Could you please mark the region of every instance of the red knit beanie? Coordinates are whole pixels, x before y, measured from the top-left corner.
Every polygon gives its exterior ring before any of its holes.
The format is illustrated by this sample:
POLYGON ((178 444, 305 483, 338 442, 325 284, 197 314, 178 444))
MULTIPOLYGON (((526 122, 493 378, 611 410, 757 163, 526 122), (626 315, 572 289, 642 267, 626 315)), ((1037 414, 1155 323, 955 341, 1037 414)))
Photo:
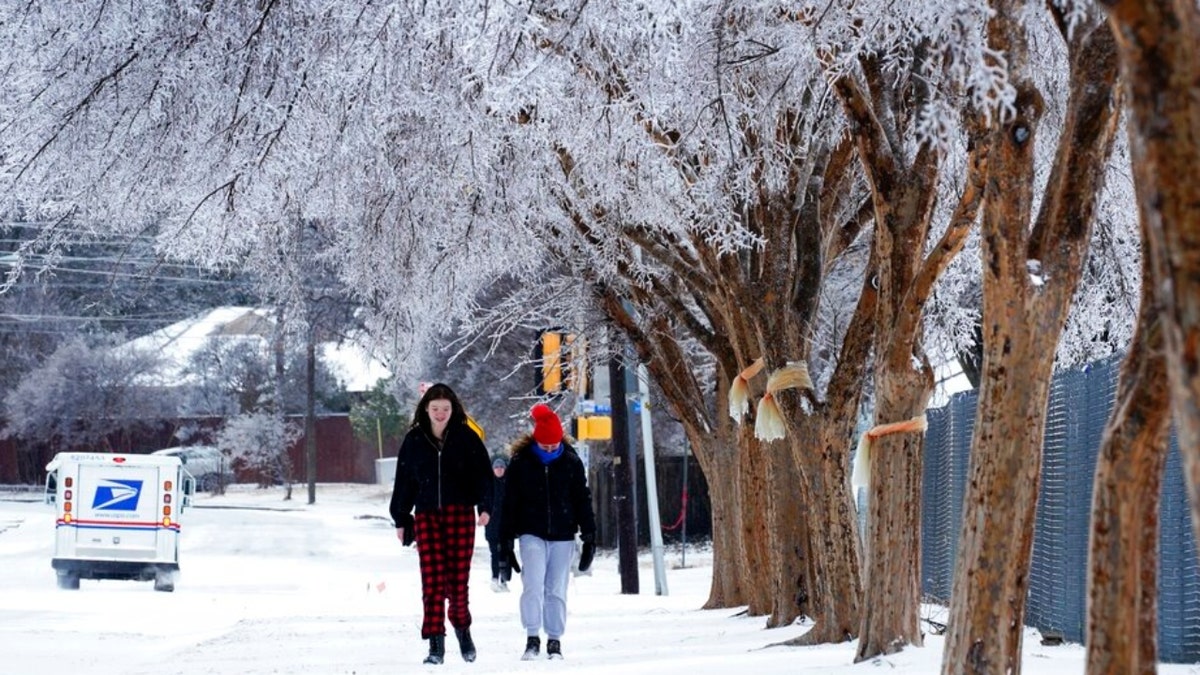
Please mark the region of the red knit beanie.
POLYGON ((559 418, 553 410, 544 404, 537 404, 531 409, 530 413, 534 421, 533 438, 540 444, 547 446, 558 444, 563 438, 563 429, 559 418))

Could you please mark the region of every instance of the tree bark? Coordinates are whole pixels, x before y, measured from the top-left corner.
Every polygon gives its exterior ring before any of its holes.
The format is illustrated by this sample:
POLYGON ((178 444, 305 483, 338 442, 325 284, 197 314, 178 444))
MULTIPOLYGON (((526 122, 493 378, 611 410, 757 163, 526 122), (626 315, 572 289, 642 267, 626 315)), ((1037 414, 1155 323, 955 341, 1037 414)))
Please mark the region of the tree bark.
POLYGON ((803 500, 798 498, 796 486, 802 482, 801 474, 790 453, 774 448, 767 454, 770 465, 770 498, 768 502, 774 544, 771 548, 772 590, 772 609, 767 624, 768 628, 787 626, 813 611, 809 601, 808 558, 809 535, 807 514, 803 507, 803 500))
POLYGON ((314 327, 310 326, 307 332, 306 355, 305 392, 305 458, 307 493, 307 503, 311 505, 316 502, 317 452, 315 404, 316 400, 316 389, 315 385, 316 375, 316 332, 314 327))
POLYGON ((805 453, 810 457, 801 469, 803 480, 801 488, 805 495, 810 521, 820 525, 808 527, 810 603, 813 627, 801 636, 782 643, 788 645, 809 645, 844 642, 855 638, 861 617, 860 541, 854 504, 849 490, 848 451, 852 438, 852 429, 817 418, 799 421, 789 433, 816 440, 808 444, 805 453))
MULTIPOLYGON (((875 311, 874 352, 876 356, 874 422, 878 425, 902 423, 922 417, 934 387, 933 372, 923 351, 921 315, 935 282, 960 251, 976 219, 984 190, 988 148, 975 124, 969 125, 969 169, 961 197, 941 241, 925 257, 940 166, 937 154, 923 147, 909 162, 891 140, 912 134, 899 125, 906 116, 892 109, 898 99, 883 93, 887 78, 873 58, 863 58, 863 70, 869 86, 863 87, 849 73, 835 76, 833 84, 846 113, 871 190, 875 227, 874 265, 879 297, 875 311)), ((878 460, 872 462, 864 566, 864 608, 856 662, 898 651, 908 644, 924 644, 920 624, 920 535, 923 453, 923 429, 875 440, 878 460)))
POLYGON ((683 352, 661 313, 655 321, 659 322, 654 331, 645 331, 627 310, 624 301, 605 285, 596 285, 595 289, 606 314, 626 335, 649 372, 660 385, 667 405, 681 422, 709 487, 712 515, 713 545, 713 576, 706 608, 734 607, 748 604, 748 592, 755 570, 748 563, 742 533, 742 504, 740 485, 742 457, 738 450, 737 427, 727 415, 711 416, 711 409, 728 410, 727 395, 730 379, 722 374, 732 370, 732 353, 728 343, 708 340, 718 364, 714 407, 710 405, 683 352))
MULTIPOLYGON (((881 437, 874 441, 869 490, 864 582, 863 617, 856 662, 899 651, 906 645, 923 645, 923 635, 920 629, 921 574, 921 503, 923 472, 922 452, 924 431, 916 433, 899 433, 881 437)), ((880 368, 877 379, 875 419, 877 423, 901 422, 923 415, 933 387, 931 370, 880 368)))
POLYGON ((1034 148, 1043 106, 1041 95, 1030 77, 1026 36, 1018 18, 1026 9, 1018 3, 996 2, 989 26, 989 45, 1008 58, 1009 80, 1017 91, 1013 114, 993 128, 983 224, 983 373, 951 600, 950 615, 942 673, 1021 673, 1021 644, 1027 598, 1035 512, 1041 475, 1043 432, 1055 351, 1080 274, 1091 232, 1094 207, 1115 132, 1113 86, 1116 70, 1115 47, 1107 27, 1078 26, 1070 40, 1071 80, 1066 119, 1037 220, 1029 228, 1034 194, 1034 148))
POLYGON ((748 605, 747 612, 753 616, 762 616, 770 614, 773 605, 772 540, 776 533, 772 530, 768 502, 771 496, 769 457, 766 445, 754 437, 753 428, 743 424, 738 430, 739 435, 738 444, 740 457, 738 477, 741 502, 741 537, 745 552, 744 560, 748 569, 759 571, 749 578, 746 590, 748 605))
MULTIPOLYGON (((747 604, 746 595, 743 591, 747 568, 738 552, 741 548, 739 507, 735 484, 730 481, 717 481, 715 491, 709 481, 712 507, 713 553, 713 576, 708 597, 703 606, 704 609, 729 608, 747 604)), ((730 466, 729 471, 736 471, 736 467, 730 466)))
POLYGON ((1117 38, 1126 81, 1130 116, 1129 135, 1140 216, 1145 225, 1147 244, 1143 254, 1151 256, 1155 285, 1163 311, 1163 327, 1173 412, 1191 505, 1193 531, 1200 534, 1200 205, 1200 179, 1196 176, 1200 160, 1200 69, 1200 9, 1193 0, 1104 0, 1117 38))
POLYGON ((1087 630, 1087 673, 1154 674, 1157 666, 1157 579, 1160 491, 1168 448, 1170 394, 1160 317, 1148 255, 1144 257, 1139 325, 1121 371, 1114 408, 1107 424, 1097 463, 1093 496, 1089 548, 1087 630))

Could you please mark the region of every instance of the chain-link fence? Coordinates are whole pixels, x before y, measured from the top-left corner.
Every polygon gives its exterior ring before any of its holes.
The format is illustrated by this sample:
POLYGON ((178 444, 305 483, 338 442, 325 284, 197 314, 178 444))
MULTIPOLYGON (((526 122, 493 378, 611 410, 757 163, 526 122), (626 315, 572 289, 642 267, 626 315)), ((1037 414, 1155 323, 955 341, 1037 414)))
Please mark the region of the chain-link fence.
MULTIPOLYGON (((1054 631, 1071 641, 1083 642, 1086 622, 1086 583, 1090 510, 1095 465, 1101 438, 1113 401, 1120 361, 1110 360, 1056 376, 1052 386, 1043 451, 1043 469, 1036 520, 1027 623, 1045 632, 1054 631)), ((948 602, 962 517, 962 507, 977 400, 975 391, 954 395, 947 406, 929 411, 925 449, 922 548, 923 591, 934 601, 948 602)), ((1168 662, 1200 662, 1200 566, 1192 530, 1181 461, 1173 434, 1163 483, 1160 520, 1159 595, 1159 659, 1168 662)))

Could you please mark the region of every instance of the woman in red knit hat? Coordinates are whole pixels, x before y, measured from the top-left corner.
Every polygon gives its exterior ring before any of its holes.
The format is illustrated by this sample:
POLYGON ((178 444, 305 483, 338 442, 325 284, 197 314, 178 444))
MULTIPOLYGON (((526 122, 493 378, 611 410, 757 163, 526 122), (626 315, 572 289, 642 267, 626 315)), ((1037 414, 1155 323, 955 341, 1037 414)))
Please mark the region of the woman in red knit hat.
POLYGON ((429 653, 424 662, 428 664, 442 664, 445 652, 445 623, 447 616, 455 630, 463 660, 470 662, 476 659, 476 649, 469 630, 472 620, 469 610, 468 583, 477 526, 487 526, 492 502, 492 476, 489 455, 480 437, 468 424, 468 418, 461 403, 449 386, 439 383, 427 388, 418 404, 412 424, 400 447, 390 510, 399 538, 406 546, 416 541, 418 548, 424 615, 421 631, 422 637, 429 640, 429 653))
POLYGON ((562 659, 561 643, 566 621, 566 595, 577 532, 584 544, 578 569, 585 572, 590 566, 594 553, 596 525, 584 465, 572 446, 565 441, 561 421, 547 405, 539 404, 532 407, 533 432, 515 443, 507 471, 501 543, 513 569, 521 573, 523 591, 520 600, 520 616, 527 636, 523 661, 539 657, 542 629, 547 635, 546 652, 550 659, 562 659), (519 538, 520 560, 519 565, 512 548, 514 538, 519 538))

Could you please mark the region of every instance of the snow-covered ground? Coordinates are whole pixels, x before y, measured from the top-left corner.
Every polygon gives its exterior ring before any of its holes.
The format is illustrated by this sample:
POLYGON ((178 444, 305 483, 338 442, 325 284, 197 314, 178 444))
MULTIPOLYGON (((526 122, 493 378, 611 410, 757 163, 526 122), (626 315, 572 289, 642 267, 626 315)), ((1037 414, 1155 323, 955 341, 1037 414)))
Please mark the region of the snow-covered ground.
MULTIPOLYGON (((592 574, 571 580, 564 661, 519 661, 525 638, 518 617, 519 579, 508 595, 489 590, 488 551, 480 529, 471 583, 471 603, 479 660, 463 664, 451 636, 445 666, 423 666, 426 644, 419 639, 420 607, 416 550, 399 546, 385 514, 389 490, 375 486, 321 485, 315 505, 307 506, 300 488, 297 501, 283 502, 281 490, 236 486, 225 496, 198 495, 196 506, 185 513, 180 578, 174 593, 155 592, 150 583, 84 580, 79 591, 58 590, 51 565, 53 508, 36 502, 0 500, 0 672, 17 674, 53 672, 78 674, 339 673, 469 672, 676 673, 937 673, 943 639, 930 634, 924 647, 854 666, 854 643, 801 649, 768 646, 802 634, 802 624, 767 631, 763 618, 742 616, 736 609, 700 610, 709 590, 711 554, 689 549, 683 569, 679 547, 667 549, 669 596, 656 596, 650 557, 642 556, 639 595, 621 595, 615 555, 601 551, 592 574)), ((1044 648, 1033 630, 1025 638, 1024 673, 1051 675, 1083 673, 1083 649, 1077 645, 1044 648)), ((1166 674, 1200 673, 1200 666, 1161 666, 1166 674)))

